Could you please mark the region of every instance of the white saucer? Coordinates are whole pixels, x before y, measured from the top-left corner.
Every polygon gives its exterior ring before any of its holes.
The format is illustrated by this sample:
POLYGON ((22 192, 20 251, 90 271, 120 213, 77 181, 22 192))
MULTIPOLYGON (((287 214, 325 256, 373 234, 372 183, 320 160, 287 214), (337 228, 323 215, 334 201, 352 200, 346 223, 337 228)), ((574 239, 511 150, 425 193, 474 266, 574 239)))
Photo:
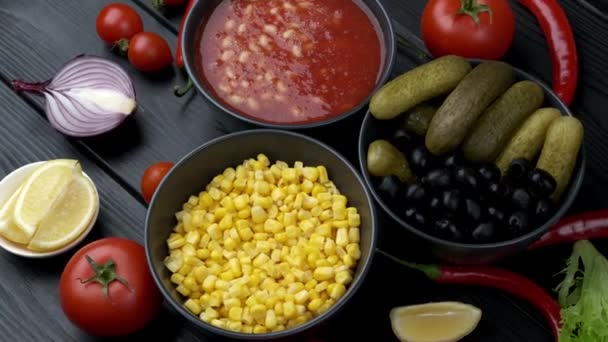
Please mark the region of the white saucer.
MULTIPOLYGON (((46 252, 38 252, 27 249, 25 246, 18 244, 6 239, 0 234, 0 247, 9 252, 16 255, 29 258, 43 258, 55 256, 63 253, 77 245, 89 234, 97 220, 99 209, 99 204, 98 202, 96 212, 88 227, 73 241, 69 244, 59 249, 46 252)), ((2 206, 19 187, 23 182, 37 167, 42 165, 45 161, 41 161, 25 165, 15 170, 9 174, 0 181, 0 206, 2 206)), ((85 177, 90 178, 85 172, 85 177)), ((99 203, 99 196, 97 196, 97 200, 99 203)))

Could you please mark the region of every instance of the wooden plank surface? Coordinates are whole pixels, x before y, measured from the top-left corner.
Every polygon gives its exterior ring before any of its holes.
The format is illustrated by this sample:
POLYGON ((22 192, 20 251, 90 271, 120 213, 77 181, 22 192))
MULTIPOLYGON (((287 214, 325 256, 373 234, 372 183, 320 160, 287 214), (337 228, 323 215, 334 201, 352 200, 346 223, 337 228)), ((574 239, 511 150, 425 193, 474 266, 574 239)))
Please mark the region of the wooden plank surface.
MULTIPOLYGON (((91 239, 109 235, 127 236, 141 241, 145 211, 138 194, 139 178, 149 164, 158 160, 177 160, 197 146, 224 133, 253 127, 218 112, 197 94, 181 99, 172 96, 172 86, 183 81, 183 76, 174 71, 154 76, 145 75, 134 70, 126 61, 112 54, 95 35, 94 21, 99 9, 108 2, 100 0, 24 1, 0 0, 0 21, 6 29, 0 31, 0 78, 5 84, 0 86, 1 115, 5 120, 0 126, 0 142, 4 147, 0 159, 1 171, 5 173, 27 162, 62 155, 81 159, 100 189, 102 197, 102 213, 91 239), (116 131, 101 138, 78 140, 66 139, 51 130, 44 120, 40 98, 26 96, 27 103, 17 97, 5 86, 9 79, 43 80, 49 78, 67 59, 84 52, 117 60, 132 75, 138 95, 139 109, 135 118, 116 131), (36 137, 22 142, 22 138, 32 136, 30 132, 36 132, 36 137)), ((467 287, 435 286, 414 273, 403 270, 381 257, 377 257, 372 272, 357 299, 337 321, 330 334, 336 341, 359 334, 351 327, 368 326, 378 331, 378 340, 394 341, 388 321, 388 312, 393 306, 434 300, 462 300, 476 304, 485 311, 480 329, 466 341, 550 341, 551 337, 538 313, 527 304, 491 290, 467 287)), ((1 253, 0 262, 4 273, 0 278, 1 340, 38 341, 85 341, 90 339, 67 322, 58 305, 56 282, 67 257, 41 262, 32 262, 1 253)), ((585 184, 573 211, 608 206, 608 198, 602 191, 608 184, 608 142, 602 135, 608 127, 608 118, 602 113, 608 102, 606 87, 608 67, 605 57, 606 43, 598 38, 598 32, 608 33, 608 23, 572 1, 564 0, 563 4, 571 19, 578 38, 582 67, 581 87, 574 108, 584 121, 587 131, 585 143, 589 158, 589 166, 585 184)), ((508 59, 513 64, 538 75, 548 83, 550 79, 549 58, 541 32, 530 14, 513 1, 517 21, 517 38, 508 59)), ((557 248, 548 253, 525 254, 506 263, 549 286, 553 283, 550 272, 558 270, 568 248, 557 248)), ((334 127, 304 132, 335 146, 356 164, 356 141, 362 115, 358 115, 334 127)), ((157 336, 167 341, 187 341, 206 340, 167 310, 151 328, 132 338, 137 340, 157 336)), ((160 14, 151 8, 149 0, 133 0, 143 18, 146 29, 161 34, 174 47, 181 13, 160 14)), ((425 1, 382 0, 392 18, 408 30, 418 34, 418 22, 425 1)), ((389 222, 383 225, 384 238, 381 245, 397 254, 412 255, 411 238, 389 222)), ((402 56, 397 61, 397 71, 407 70, 417 63, 415 59, 402 56)))

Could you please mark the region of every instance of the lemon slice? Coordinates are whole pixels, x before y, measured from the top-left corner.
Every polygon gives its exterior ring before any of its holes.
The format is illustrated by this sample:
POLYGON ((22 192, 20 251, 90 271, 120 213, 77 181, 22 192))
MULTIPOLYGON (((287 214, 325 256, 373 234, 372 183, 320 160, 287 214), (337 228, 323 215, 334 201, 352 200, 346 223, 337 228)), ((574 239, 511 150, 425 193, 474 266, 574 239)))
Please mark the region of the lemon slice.
POLYGON ((66 189, 58 198, 45 216, 41 221, 35 234, 28 246, 29 249, 37 251, 46 251, 58 249, 67 245, 76 239, 83 232, 87 229, 97 213, 99 202, 98 194, 95 187, 90 179, 81 174, 73 179, 68 185, 66 189))
POLYGON ((75 173, 81 173, 80 167, 76 160, 53 160, 47 162, 31 174, 31 176, 26 180, 16 201, 13 216, 15 224, 19 227, 28 238, 32 237, 36 231, 38 225, 42 219, 48 212, 56 198, 63 192, 75 173))
POLYGON ((10 197, 6 202, 0 209, 0 234, 10 241, 20 244, 26 244, 29 242, 29 238, 14 222, 13 217, 13 213, 16 202, 23 186, 20 186, 10 197))
POLYGON ((482 313, 480 309, 474 306, 458 302, 438 302, 425 304, 399 307, 393 309, 390 314, 390 318, 393 331, 400 341, 405 342, 454 342, 459 340, 470 334, 477 326, 481 318, 482 313))

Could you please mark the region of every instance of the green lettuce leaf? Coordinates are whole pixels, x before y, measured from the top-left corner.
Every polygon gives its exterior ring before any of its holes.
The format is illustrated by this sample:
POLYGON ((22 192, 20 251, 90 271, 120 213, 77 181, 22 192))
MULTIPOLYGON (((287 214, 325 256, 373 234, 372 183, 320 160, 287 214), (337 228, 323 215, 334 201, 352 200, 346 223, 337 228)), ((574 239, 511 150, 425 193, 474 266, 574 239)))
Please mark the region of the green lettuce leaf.
POLYGON ((563 324, 560 334, 560 342, 608 342, 608 260, 587 240, 575 242, 572 254, 568 260, 566 268, 564 269, 565 277, 558 287, 559 295, 559 303, 562 309, 561 316, 563 324))

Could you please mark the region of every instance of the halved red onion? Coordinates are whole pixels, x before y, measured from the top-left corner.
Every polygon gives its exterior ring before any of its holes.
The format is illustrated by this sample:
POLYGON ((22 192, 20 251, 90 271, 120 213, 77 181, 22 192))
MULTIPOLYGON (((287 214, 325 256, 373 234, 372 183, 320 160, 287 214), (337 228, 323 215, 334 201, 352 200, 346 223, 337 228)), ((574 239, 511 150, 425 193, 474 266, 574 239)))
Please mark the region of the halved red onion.
POLYGON ((135 92, 131 79, 124 69, 114 62, 96 56, 86 55, 79 55, 64 65, 51 80, 35 83, 13 80, 12 85, 15 90, 44 95, 46 100, 46 112, 48 120, 53 127, 64 134, 74 137, 88 137, 98 135, 109 131, 120 125, 136 108, 135 92))

